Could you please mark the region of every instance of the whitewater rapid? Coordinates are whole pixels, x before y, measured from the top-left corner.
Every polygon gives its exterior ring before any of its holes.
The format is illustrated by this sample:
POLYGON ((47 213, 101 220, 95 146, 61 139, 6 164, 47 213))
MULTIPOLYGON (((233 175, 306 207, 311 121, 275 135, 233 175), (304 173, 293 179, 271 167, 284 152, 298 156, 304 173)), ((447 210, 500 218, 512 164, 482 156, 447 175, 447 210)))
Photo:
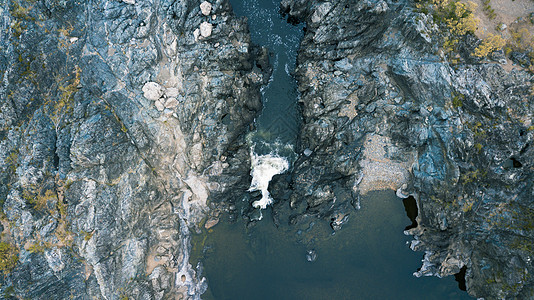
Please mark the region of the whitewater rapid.
POLYGON ((262 195, 261 199, 253 202, 252 205, 255 208, 259 208, 264 209, 273 202, 268 189, 269 184, 274 175, 285 173, 289 168, 289 162, 287 158, 272 154, 262 155, 256 154, 251 148, 251 174, 252 178, 251 185, 249 189, 250 192, 255 191, 261 191, 262 195))

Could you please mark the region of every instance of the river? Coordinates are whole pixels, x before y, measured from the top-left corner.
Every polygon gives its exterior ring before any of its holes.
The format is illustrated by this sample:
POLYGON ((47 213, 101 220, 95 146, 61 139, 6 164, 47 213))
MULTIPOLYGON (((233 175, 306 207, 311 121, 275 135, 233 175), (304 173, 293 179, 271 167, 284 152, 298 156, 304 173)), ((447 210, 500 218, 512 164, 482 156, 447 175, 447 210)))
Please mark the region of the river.
POLYGON ((263 218, 249 226, 241 219, 230 222, 227 216, 223 216, 220 223, 212 229, 193 236, 192 245, 191 264, 195 266, 199 260, 204 266, 204 275, 208 281, 208 289, 202 299, 470 299, 466 293, 460 290, 453 276, 442 279, 432 277, 417 278, 412 275, 422 263, 423 253, 412 252, 407 245, 412 237, 404 236, 403 229, 412 223, 405 213, 402 200, 396 197, 393 191, 371 192, 361 200, 361 209, 352 213, 348 223, 334 235, 328 223, 317 219, 310 228, 299 229, 282 223, 278 228, 273 224, 267 188, 272 176, 289 170, 296 156, 294 152, 299 122, 297 103, 298 95, 296 83, 290 72, 295 69, 298 46, 303 34, 303 26, 291 26, 278 14, 279 0, 230 0, 237 16, 247 16, 253 42, 269 48, 272 53, 273 75, 269 84, 262 90, 264 107, 256 122, 256 130, 247 138, 251 147, 252 169, 251 191, 262 191, 263 199, 253 204, 262 209, 263 218), (306 258, 307 250, 313 249, 317 256, 315 261, 309 262, 306 258))

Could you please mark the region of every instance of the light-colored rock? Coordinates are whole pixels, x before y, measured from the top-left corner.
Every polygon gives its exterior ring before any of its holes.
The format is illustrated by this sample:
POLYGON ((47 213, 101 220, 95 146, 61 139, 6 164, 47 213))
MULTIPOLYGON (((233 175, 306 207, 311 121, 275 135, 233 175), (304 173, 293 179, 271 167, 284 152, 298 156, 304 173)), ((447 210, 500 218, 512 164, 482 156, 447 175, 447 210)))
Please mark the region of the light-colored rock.
POLYGON ((332 4, 328 2, 325 2, 320 5, 317 6, 313 14, 312 15, 311 20, 313 23, 317 23, 318 22, 331 10, 332 6, 332 4))
POLYGON ((178 102, 176 98, 168 98, 165 103, 165 108, 170 108, 168 109, 174 108, 178 106, 178 102))
POLYGON ((212 15, 212 20, 216 20, 217 16, 216 15, 212 15))
POLYGON ((122 2, 133 5, 135 4, 135 0, 122 0, 122 2))
POLYGON ((208 37, 210 36, 212 32, 213 26, 212 24, 207 22, 202 22, 200 26, 200 35, 203 37, 208 37))
POLYGON ((200 8, 203 15, 207 16, 211 13, 212 7, 211 3, 205 1, 200 4, 200 8))
POLYGON ((163 88, 158 83, 154 82, 148 82, 143 86, 142 90, 144 94, 144 97, 150 100, 155 101, 159 99, 163 94, 163 88))
POLYGON ((213 227, 218 224, 219 220, 219 218, 215 217, 210 217, 206 222, 204 227, 207 229, 209 229, 213 227))
POLYGON ((365 194, 370 191, 391 189, 396 190, 403 186, 410 178, 410 174, 415 155, 417 153, 403 152, 403 160, 389 158, 392 156, 396 157, 400 156, 396 152, 401 150, 398 150, 388 137, 372 134, 366 136, 364 145, 363 158, 360 164, 362 168, 363 176, 361 181, 358 185, 361 194, 365 194), (391 155, 391 153, 395 153, 398 155, 391 155))
POLYGON ((199 30, 198 28, 194 30, 193 34, 195 41, 197 41, 200 34, 200 28, 199 30))
POLYGON ((178 97, 179 93, 179 89, 175 88, 167 88, 165 94, 168 97, 174 97, 174 98, 178 97))
POLYGON ((56 247, 53 248, 49 250, 46 250, 44 254, 50 268, 55 272, 59 272, 63 270, 65 266, 65 265, 62 259, 62 255, 61 250, 56 247))
POLYGON ((158 99, 155 103, 156 109, 161 112, 165 109, 165 105, 159 100, 158 99))

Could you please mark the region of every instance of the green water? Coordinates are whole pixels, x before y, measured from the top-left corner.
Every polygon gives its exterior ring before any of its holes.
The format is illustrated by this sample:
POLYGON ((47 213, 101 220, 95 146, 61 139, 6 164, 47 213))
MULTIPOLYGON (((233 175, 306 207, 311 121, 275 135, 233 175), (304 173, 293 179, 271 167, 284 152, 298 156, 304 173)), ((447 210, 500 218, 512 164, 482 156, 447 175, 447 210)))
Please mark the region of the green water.
POLYGON ((415 278, 412 274, 421 264, 423 253, 411 251, 406 243, 412 238, 403 235, 403 229, 412 222, 406 215, 402 202, 392 191, 372 193, 362 200, 361 210, 352 212, 349 222, 335 235, 331 235, 332 231, 326 222, 317 222, 307 233, 297 234, 295 229, 287 225, 275 228, 267 210, 262 221, 247 229, 243 222, 229 223, 224 219, 209 233, 194 237, 191 263, 195 265, 200 258, 204 266, 204 275, 208 281, 208 291, 203 295, 202 299, 469 299, 466 293, 458 289, 458 285, 452 276, 441 279, 433 277, 415 278), (318 260, 311 262, 306 261, 306 251, 311 244, 316 251, 318 260), (308 247, 301 242, 307 242, 308 247))
MULTIPOLYGON (((303 33, 303 26, 294 26, 286 22, 279 13, 279 0, 231 0, 232 7, 237 16, 247 16, 252 42, 268 48, 270 52, 270 62, 273 68, 273 72, 269 84, 262 89, 263 110, 255 121, 256 131, 252 136, 253 142, 263 142, 263 145, 257 145, 255 153, 266 154, 273 152, 284 151, 277 146, 268 145, 277 142, 282 145, 294 145, 297 139, 299 120, 297 105, 298 94, 296 81, 291 73, 295 68, 297 52, 303 33)), ((287 153, 279 153, 283 156, 287 156, 287 153)))
MULTIPOLYGON (((301 229, 283 223, 277 228, 271 219, 271 207, 263 211, 264 218, 253 226, 247 227, 243 220, 232 223, 224 215, 219 224, 210 231, 192 237, 191 265, 196 265, 199 260, 204 266, 203 276, 208 279, 208 289, 202 299, 417 299, 468 299, 467 294, 459 290, 454 278, 416 278, 412 275, 421 265, 423 254, 411 251, 406 243, 412 239, 403 234, 404 227, 413 223, 406 215, 402 202, 392 191, 372 193, 361 201, 361 210, 352 212, 348 223, 334 235, 328 223, 312 219, 306 221, 301 229), (315 249, 318 259, 312 263, 306 260, 307 249, 315 249)), ((298 46, 303 33, 302 28, 288 24, 278 13, 279 0, 230 0, 237 15, 247 16, 253 42, 269 48, 272 52, 271 60, 274 70, 270 83, 262 90, 264 107, 256 122, 257 131, 249 137, 251 144, 256 145, 254 151, 259 154, 276 153, 291 160, 292 148, 283 145, 295 145, 299 123, 299 116, 296 104, 298 96, 295 79, 290 75, 295 66, 298 46)))

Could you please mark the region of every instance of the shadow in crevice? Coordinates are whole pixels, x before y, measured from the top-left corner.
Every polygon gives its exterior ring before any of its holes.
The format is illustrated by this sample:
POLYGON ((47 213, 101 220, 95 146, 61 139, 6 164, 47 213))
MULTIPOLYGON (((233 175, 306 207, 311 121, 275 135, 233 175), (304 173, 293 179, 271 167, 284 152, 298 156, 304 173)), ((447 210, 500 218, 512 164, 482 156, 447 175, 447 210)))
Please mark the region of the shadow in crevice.
POLYGON ((411 221, 411 225, 407 226, 406 226, 405 230, 410 230, 408 229, 416 228, 418 225, 416 219, 418 215, 418 209, 416 200, 413 196, 409 196, 409 197, 403 199, 403 203, 406 213, 408 217, 411 221))
POLYGON ((463 291, 466 291, 466 282, 465 277, 467 268, 468 267, 464 266, 459 270, 461 271, 453 276, 455 276, 455 280, 456 282, 457 280, 459 289, 463 291))

